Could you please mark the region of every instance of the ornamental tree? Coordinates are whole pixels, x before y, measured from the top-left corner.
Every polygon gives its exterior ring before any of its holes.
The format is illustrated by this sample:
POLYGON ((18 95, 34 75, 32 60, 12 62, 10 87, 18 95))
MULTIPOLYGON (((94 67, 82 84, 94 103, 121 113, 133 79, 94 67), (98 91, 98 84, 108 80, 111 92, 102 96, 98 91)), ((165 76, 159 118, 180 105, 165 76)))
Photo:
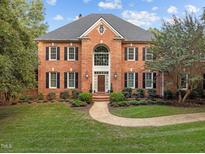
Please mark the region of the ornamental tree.
POLYGON ((159 33, 154 33, 155 37, 151 44, 151 49, 153 53, 156 58, 152 61, 146 63, 146 67, 151 70, 156 71, 164 72, 168 74, 172 78, 171 83, 177 87, 178 97, 178 102, 180 103, 184 102, 193 90, 197 88, 202 79, 201 71, 204 70, 205 65, 202 61, 202 58, 205 54, 205 40, 203 32, 204 26, 201 21, 192 15, 186 14, 186 16, 182 19, 175 16, 172 17, 173 21, 171 22, 163 22, 162 28, 159 33), (185 73, 188 77, 186 79, 187 87, 185 90, 181 80, 185 73), (185 95, 182 95, 182 91, 185 91, 185 95))

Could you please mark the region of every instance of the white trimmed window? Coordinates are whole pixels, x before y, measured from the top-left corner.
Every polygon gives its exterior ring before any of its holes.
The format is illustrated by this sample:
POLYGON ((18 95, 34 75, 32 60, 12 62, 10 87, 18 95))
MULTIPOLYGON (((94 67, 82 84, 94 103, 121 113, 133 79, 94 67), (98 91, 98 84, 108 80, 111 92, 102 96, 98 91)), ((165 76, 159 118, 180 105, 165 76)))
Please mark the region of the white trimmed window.
POLYGON ((154 76, 153 73, 148 72, 150 73, 145 73, 145 89, 153 89, 154 76))
POLYGON ((135 48, 127 48, 128 52, 127 50, 127 59, 131 61, 134 61, 135 59, 135 48))
POLYGON ((130 88, 135 88, 135 73, 127 73, 127 87, 130 88))
POLYGON ((75 60, 77 58, 75 57, 76 55, 75 56, 76 50, 75 52, 76 48, 74 47, 69 47, 68 50, 68 60, 75 60))
POLYGON ((57 88, 57 73, 55 72, 50 72, 49 75, 49 84, 50 82, 49 88, 57 88))
POLYGON ((76 80, 75 76, 75 72, 70 72, 66 75, 68 76, 68 80, 66 81, 68 81, 67 85, 68 83, 68 88, 75 88, 75 81, 76 83, 75 78, 76 80))
POLYGON ((152 61, 153 59, 153 54, 149 48, 145 48, 145 60, 148 61, 152 61))
POLYGON ((186 90, 188 87, 188 74, 182 74, 181 77, 181 89, 182 89, 186 90))
POLYGON ((49 60, 57 60, 57 47, 50 47, 49 50, 49 60))

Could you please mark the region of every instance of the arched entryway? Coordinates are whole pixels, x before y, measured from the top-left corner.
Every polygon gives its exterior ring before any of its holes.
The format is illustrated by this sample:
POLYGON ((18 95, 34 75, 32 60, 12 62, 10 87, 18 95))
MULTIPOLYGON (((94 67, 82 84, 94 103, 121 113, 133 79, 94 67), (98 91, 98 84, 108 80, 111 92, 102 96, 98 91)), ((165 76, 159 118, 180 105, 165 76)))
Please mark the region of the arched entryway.
POLYGON ((110 88, 110 54, 109 49, 106 45, 100 44, 95 47, 93 53, 93 81, 92 83, 93 87, 93 92, 109 92, 110 88))

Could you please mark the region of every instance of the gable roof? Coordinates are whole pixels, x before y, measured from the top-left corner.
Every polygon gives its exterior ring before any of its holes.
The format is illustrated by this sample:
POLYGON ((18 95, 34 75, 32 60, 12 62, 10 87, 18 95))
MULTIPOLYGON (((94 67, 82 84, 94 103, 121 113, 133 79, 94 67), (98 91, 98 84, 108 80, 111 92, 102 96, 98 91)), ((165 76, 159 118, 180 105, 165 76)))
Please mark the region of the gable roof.
POLYGON ((36 40, 42 41, 57 40, 79 40, 80 36, 85 32, 101 18, 102 18, 111 26, 121 35, 122 35, 126 42, 127 41, 151 41, 153 37, 153 34, 139 27, 120 18, 111 14, 90 14, 79 19, 66 25, 37 38, 36 40))

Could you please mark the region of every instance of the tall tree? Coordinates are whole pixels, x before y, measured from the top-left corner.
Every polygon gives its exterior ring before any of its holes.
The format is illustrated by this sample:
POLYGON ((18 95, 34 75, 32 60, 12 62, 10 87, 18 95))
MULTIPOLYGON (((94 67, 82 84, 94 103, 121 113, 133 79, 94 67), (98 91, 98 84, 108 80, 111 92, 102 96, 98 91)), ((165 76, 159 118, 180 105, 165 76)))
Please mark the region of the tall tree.
POLYGON ((10 101, 11 98, 15 98, 23 89, 35 86, 35 74, 34 70, 36 67, 37 58, 36 45, 34 41, 34 38, 44 33, 47 26, 43 22, 43 6, 40 0, 29 1, 21 0, 1 0, 0 3, 0 82, 0 93, 3 94, 5 101, 10 101))
POLYGON ((181 19, 173 16, 173 23, 165 22, 164 23, 160 32, 160 33, 155 34, 155 38, 151 44, 151 48, 156 59, 150 62, 146 62, 146 67, 152 70, 157 71, 166 72, 172 79, 172 84, 176 86, 179 95, 178 100, 179 103, 184 102, 193 90, 197 87, 199 83, 202 79, 201 72, 204 68, 204 63, 201 63, 201 58, 205 53, 205 41, 204 37, 203 32, 204 27, 200 20, 199 20, 192 15, 187 14, 185 18, 181 19), (184 90, 186 94, 184 96, 182 95, 183 87, 181 79, 186 75, 187 73, 188 79, 186 77, 188 88, 184 90))

